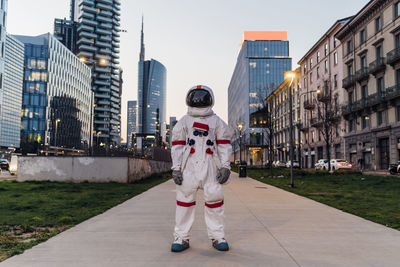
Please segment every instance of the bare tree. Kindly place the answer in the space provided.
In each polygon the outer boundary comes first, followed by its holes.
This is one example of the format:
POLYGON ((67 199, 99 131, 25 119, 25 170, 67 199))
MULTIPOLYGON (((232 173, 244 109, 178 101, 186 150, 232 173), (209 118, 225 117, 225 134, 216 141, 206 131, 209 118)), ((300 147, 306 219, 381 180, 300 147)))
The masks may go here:
POLYGON ((328 170, 332 169, 331 168, 331 162, 330 164, 331 156, 331 148, 334 141, 333 136, 333 132, 340 120, 339 113, 339 108, 337 100, 337 95, 333 96, 332 93, 330 82, 329 80, 325 80, 321 90, 317 91, 317 101, 316 105, 317 111, 317 118, 311 120, 311 124, 318 129, 322 134, 325 143, 327 155, 328 165, 328 170))

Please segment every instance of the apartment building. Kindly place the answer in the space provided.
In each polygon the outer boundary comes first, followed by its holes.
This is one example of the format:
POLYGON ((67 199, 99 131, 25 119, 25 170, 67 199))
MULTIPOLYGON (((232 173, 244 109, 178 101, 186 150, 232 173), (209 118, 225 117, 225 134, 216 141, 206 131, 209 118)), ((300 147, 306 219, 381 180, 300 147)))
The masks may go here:
POLYGON ((271 122, 270 127, 273 127, 273 130, 269 132, 273 135, 272 141, 273 147, 271 156, 273 161, 278 160, 282 162, 287 162, 290 158, 290 111, 292 111, 293 128, 292 128, 294 148, 294 161, 301 161, 301 137, 300 132, 301 128, 300 95, 301 90, 300 79, 300 68, 290 73, 294 74, 293 80, 290 78, 286 78, 266 99, 268 110, 271 122), (292 97, 292 103, 290 103, 290 94, 292 97), (293 90, 291 95, 289 90, 293 90))
POLYGON ((343 68, 344 76, 343 83, 345 103, 342 108, 342 113, 346 122, 346 133, 344 139, 345 143, 346 159, 364 169, 377 170, 387 170, 389 164, 397 162, 400 158, 400 18, 400 2, 393 0, 372 0, 357 13, 335 36, 343 43, 343 68))
POLYGON ((301 87, 300 91, 301 111, 301 117, 304 118, 301 127, 301 139, 303 156, 302 166, 306 168, 313 168, 318 159, 328 159, 328 150, 331 158, 343 158, 345 146, 343 137, 345 133, 344 130, 345 121, 341 119, 340 109, 340 105, 344 100, 344 92, 342 88, 343 70, 341 42, 334 35, 352 18, 345 18, 335 22, 328 30, 301 59, 298 63, 301 67, 301 87))

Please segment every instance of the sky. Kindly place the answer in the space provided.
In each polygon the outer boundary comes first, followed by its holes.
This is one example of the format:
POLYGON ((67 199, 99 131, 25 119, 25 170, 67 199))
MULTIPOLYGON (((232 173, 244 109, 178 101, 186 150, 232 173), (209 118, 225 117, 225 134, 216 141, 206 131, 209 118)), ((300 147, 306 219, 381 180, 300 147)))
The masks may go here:
MULTIPOLYGON (((121 28, 127 32, 121 33, 121 66, 124 71, 124 79, 122 99, 122 139, 126 141, 126 108, 128 100, 137 100, 137 85, 140 44, 141 16, 144 15, 144 31, 146 59, 155 59, 161 62, 167 69, 167 124, 170 116, 182 117, 186 113, 185 98, 187 90, 194 85, 203 84, 213 88, 216 100, 214 111, 226 121, 228 116, 228 100, 227 91, 236 62, 240 46, 240 42, 244 31, 272 31, 281 30, 288 31, 288 39, 290 43, 290 55, 293 60, 292 68, 295 69, 299 60, 332 25, 336 20, 356 14, 369 0, 307 0, 299 1, 279 0, 159 0, 121 0, 121 28)), ((53 31, 54 18, 69 17, 69 0, 8 0, 8 9, 7 32, 11 34, 28 35, 34 36, 53 31)))

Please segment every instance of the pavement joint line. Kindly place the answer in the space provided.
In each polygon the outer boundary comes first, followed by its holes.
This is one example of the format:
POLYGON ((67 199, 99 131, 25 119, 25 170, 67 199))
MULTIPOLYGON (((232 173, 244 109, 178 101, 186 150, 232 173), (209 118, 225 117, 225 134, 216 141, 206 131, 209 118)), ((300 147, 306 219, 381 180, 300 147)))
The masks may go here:
MULTIPOLYGON (((238 194, 235 194, 238 199, 243 205, 256 219, 263 227, 272 237, 277 243, 287 254, 293 261, 297 266, 301 267, 301 266, 290 253, 280 242, 273 234, 268 228, 267 226, 263 224, 261 220, 256 216, 250 208, 246 205, 244 203, 239 196, 236 195, 238 194)), ((255 181, 257 181, 249 177, 245 177, 248 179, 251 179, 255 181)), ((229 190, 233 191, 232 189, 229 190)))

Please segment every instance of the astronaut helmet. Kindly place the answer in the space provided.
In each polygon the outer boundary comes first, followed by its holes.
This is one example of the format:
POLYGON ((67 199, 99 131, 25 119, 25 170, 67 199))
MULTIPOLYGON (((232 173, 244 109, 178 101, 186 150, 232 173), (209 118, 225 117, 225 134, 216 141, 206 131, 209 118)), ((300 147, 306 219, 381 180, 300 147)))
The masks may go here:
POLYGON ((197 108, 204 108, 213 107, 214 103, 214 97, 212 89, 206 86, 202 85, 198 85, 191 88, 190 89, 187 94, 186 99, 186 103, 188 107, 197 108))

